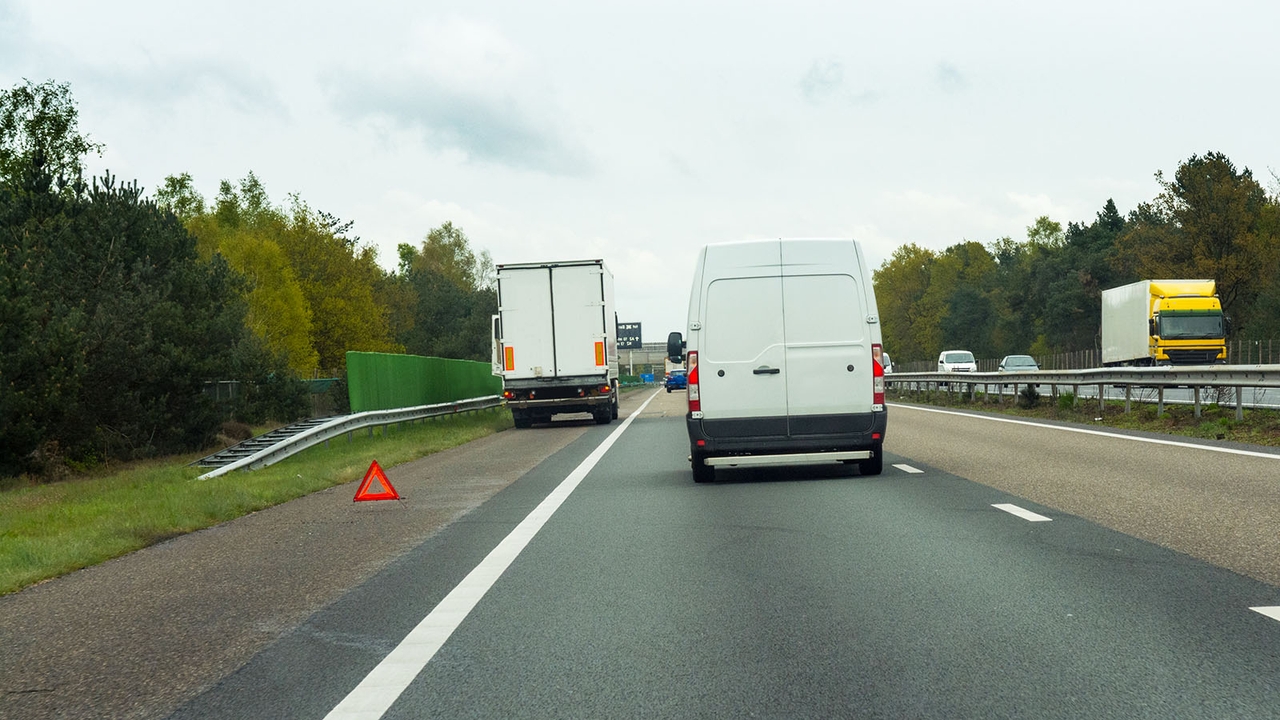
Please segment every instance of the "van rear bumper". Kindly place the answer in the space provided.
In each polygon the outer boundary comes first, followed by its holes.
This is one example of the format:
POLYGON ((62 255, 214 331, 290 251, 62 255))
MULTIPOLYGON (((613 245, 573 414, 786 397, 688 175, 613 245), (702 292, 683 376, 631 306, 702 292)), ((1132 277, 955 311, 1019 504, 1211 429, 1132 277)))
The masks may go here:
POLYGON ((692 453, 706 457, 733 455, 758 455, 855 451, 877 449, 884 441, 887 423, 887 412, 882 411, 848 416, 846 426, 860 429, 841 432, 795 435, 786 434, 787 418, 759 418, 725 421, 709 421, 686 415, 686 422, 692 453), (707 423, 713 423, 714 436, 708 432, 707 423))

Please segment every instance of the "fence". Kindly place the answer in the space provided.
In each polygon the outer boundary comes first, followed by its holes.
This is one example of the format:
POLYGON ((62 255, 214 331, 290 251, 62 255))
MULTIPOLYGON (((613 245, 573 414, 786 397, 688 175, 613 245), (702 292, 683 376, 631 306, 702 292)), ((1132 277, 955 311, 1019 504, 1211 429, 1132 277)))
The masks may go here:
POLYGON ((437 404, 467 398, 500 395, 502 391, 501 379, 493 375, 490 363, 400 354, 353 352, 346 353, 348 389, 352 413, 437 404))
MULTIPOLYGON (((1266 365, 1280 363, 1280 343, 1270 340, 1254 340, 1234 339, 1227 342, 1227 365, 1266 365)), ((1100 355, 1096 348, 1078 351, 1033 356, 1042 370, 1078 370, 1102 367, 1100 355)), ((937 370, 936 359, 895 363, 895 370, 899 372, 928 372, 937 370)), ((997 372, 1000 359, 988 358, 976 360, 978 372, 997 372)))

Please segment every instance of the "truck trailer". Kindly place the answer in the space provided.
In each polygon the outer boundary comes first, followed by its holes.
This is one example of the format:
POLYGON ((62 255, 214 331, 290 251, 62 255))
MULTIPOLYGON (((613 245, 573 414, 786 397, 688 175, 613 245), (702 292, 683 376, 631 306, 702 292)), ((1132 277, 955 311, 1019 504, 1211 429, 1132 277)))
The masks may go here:
POLYGON ((618 417, 618 358, 613 276, 602 259, 496 265, 499 312, 493 318, 493 371, 503 379, 505 397, 517 428, 526 428, 562 413, 590 413, 598 424, 607 424, 618 417))
POLYGON ((1214 280, 1194 279, 1190 280, 1145 280, 1102 291, 1101 326, 1102 361, 1105 366, 1135 365, 1139 366, 1208 364, 1225 362, 1228 322, 1223 313, 1214 280))

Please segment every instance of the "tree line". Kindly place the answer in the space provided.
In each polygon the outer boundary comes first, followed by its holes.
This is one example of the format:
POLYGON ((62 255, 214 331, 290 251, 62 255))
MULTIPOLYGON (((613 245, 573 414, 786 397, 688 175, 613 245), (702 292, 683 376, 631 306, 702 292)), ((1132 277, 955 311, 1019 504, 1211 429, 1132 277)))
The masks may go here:
POLYGON ((1226 315, 1232 318, 1233 337, 1256 340, 1280 336, 1280 183, 1269 193, 1247 168, 1239 169, 1223 153, 1211 152, 1181 162, 1171 178, 1155 173, 1162 192, 1123 216, 1110 198, 1091 222, 1069 222, 1066 227, 1044 216, 1028 228, 1025 242, 1003 237, 987 244, 966 240, 938 252, 911 243, 901 247, 873 273, 885 345, 897 362, 932 360, 944 349, 968 349, 981 359, 1012 354, 1042 355, 1099 348, 1101 291, 1141 279, 1204 278, 1215 280, 1226 315))
POLYGON ((79 129, 77 108, 66 83, 26 81, 0 94, 0 476, 27 472, 55 476, 67 468, 207 448, 224 421, 293 420, 309 410, 303 378, 343 376, 348 350, 396 352, 480 360, 489 357, 489 316, 497 310, 493 265, 486 251, 475 254, 464 231, 448 222, 429 231, 420 244, 401 243, 396 270, 381 269, 374 250, 352 233, 353 223, 312 207, 296 195, 277 205, 252 171, 239 182, 221 181, 217 196, 206 203, 189 173, 172 174, 150 198, 139 185, 109 176, 83 179, 84 158, 103 149, 79 129), (238 380, 243 392, 227 401, 207 392, 211 382, 238 380))

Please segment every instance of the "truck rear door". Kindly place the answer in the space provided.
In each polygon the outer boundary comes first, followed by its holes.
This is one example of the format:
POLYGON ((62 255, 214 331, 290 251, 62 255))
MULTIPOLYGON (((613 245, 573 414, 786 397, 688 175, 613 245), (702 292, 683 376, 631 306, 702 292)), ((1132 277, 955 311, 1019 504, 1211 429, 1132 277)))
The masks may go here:
POLYGON ((553 315, 556 375, 562 377, 603 374, 607 369, 608 359, 603 278, 602 269, 597 265, 554 266, 551 270, 551 298, 553 315))
POLYGON ((552 325, 552 314, 549 270, 545 268, 519 268, 499 271, 498 282, 500 307, 501 357, 505 379, 525 379, 553 375, 555 370, 552 325))

